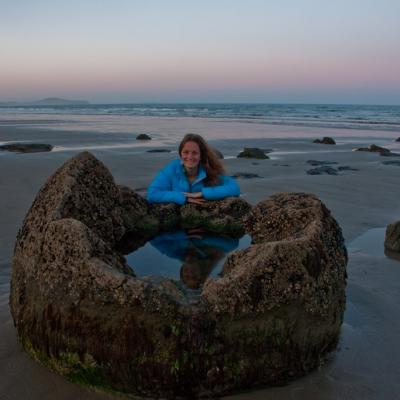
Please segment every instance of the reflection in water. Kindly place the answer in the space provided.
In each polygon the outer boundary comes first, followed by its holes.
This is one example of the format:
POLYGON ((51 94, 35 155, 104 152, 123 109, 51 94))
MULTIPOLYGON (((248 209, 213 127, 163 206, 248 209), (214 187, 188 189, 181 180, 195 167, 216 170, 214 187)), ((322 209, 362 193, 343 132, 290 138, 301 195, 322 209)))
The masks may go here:
POLYGON ((208 276, 215 276, 220 273, 224 262, 228 254, 238 248, 244 248, 249 246, 251 242, 251 238, 246 235, 239 239, 235 238, 216 236, 197 229, 188 231, 180 230, 172 232, 165 232, 159 235, 154 238, 144 246, 126 256, 127 262, 134 270, 138 276, 153 275, 159 275, 181 280, 189 289, 199 289, 206 280, 208 276))

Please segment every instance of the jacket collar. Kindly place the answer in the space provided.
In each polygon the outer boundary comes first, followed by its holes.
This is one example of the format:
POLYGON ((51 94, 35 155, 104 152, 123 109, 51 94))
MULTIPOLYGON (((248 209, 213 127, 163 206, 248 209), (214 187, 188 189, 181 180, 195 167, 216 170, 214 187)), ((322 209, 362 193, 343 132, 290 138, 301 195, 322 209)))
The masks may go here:
MULTIPOLYGON (((192 186, 193 185, 203 180, 207 177, 206 171, 202 164, 199 165, 198 175, 195 181, 192 182, 192 186)), ((182 160, 181 163, 181 167, 184 175, 186 176, 186 171, 184 167, 182 160)))

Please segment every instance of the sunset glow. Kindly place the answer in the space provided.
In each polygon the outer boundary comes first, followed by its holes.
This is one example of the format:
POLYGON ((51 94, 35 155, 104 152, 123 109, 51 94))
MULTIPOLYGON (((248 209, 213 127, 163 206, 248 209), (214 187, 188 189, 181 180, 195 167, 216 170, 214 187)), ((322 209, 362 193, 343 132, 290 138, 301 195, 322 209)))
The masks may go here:
POLYGON ((41 0, 36 2, 20 1, 4 2, 0 16, 0 33, 3 44, 0 48, 0 101, 19 100, 31 100, 49 96, 81 98, 94 102, 192 101, 317 102, 351 102, 373 104, 400 104, 400 5, 399 1, 341 0, 332 3, 312 0, 269 2, 252 0, 247 2, 204 1, 200 4, 181 1, 132 2, 118 0, 114 2, 72 1, 66 4, 41 0))

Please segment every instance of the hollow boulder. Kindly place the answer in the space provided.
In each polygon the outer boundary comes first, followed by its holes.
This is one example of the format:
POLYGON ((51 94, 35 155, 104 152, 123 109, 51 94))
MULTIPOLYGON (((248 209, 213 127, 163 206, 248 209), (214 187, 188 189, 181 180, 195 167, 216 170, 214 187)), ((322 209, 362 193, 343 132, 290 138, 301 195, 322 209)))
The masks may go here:
POLYGON ((202 206, 152 205, 128 188, 116 185, 107 168, 90 153, 81 153, 62 166, 41 189, 25 219, 16 241, 11 284, 10 307, 20 340, 27 351, 40 362, 75 381, 104 389, 155 397, 179 397, 214 396, 260 384, 280 384, 306 373, 321 364, 326 356, 337 344, 344 311, 347 255, 340 228, 326 207, 313 195, 302 193, 284 193, 273 196, 253 207, 240 198, 227 199, 202 206), (120 245, 127 236, 138 243, 173 227, 202 228, 229 235, 250 234, 253 242, 248 248, 232 253, 225 263, 221 277, 208 279, 196 303, 189 301, 184 290, 171 279, 161 277, 156 281, 140 279, 126 263, 120 245))

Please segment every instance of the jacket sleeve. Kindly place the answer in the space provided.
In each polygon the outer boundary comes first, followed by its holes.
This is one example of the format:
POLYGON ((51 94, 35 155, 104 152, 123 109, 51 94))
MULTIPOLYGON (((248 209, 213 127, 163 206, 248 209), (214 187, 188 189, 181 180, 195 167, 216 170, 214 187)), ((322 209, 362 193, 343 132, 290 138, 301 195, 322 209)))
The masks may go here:
POLYGON ((222 183, 216 186, 204 187, 202 190, 203 197, 207 200, 218 200, 223 199, 227 197, 238 197, 240 194, 240 189, 235 179, 227 176, 221 176, 222 183))
POLYGON ((186 204, 186 196, 181 192, 171 190, 172 188, 172 171, 167 167, 160 171, 150 185, 147 192, 147 200, 151 203, 175 203, 181 205, 186 204))

